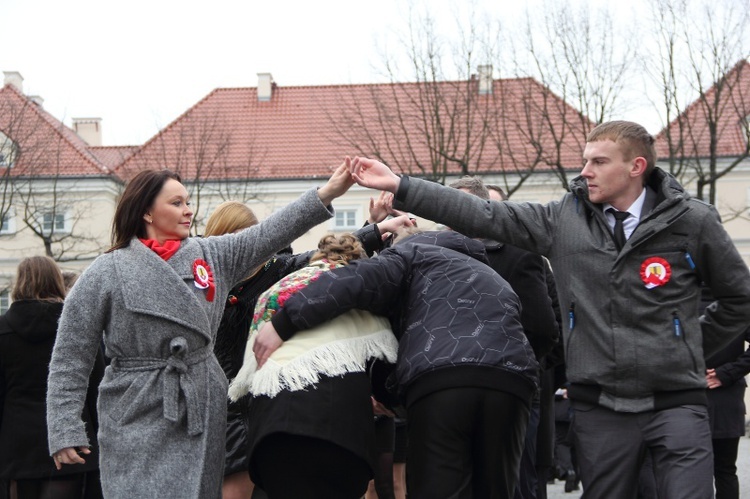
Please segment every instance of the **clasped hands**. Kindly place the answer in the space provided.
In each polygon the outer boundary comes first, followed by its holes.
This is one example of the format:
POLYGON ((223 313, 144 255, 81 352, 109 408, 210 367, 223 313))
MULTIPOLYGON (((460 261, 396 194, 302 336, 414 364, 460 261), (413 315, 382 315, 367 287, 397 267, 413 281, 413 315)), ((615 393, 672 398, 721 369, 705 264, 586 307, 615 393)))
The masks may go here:
MULTIPOLYGON (((401 227, 415 225, 406 213, 393 209, 392 205, 393 197, 401 179, 384 164, 376 160, 367 158, 355 157, 353 161, 347 156, 342 164, 336 169, 326 185, 319 190, 319 196, 325 204, 329 204, 333 198, 340 196, 355 182, 362 186, 382 191, 377 200, 370 198, 370 223, 377 223, 380 231, 384 238, 401 227), (389 215, 394 215, 392 219, 384 220, 389 215)), ((253 352, 259 370, 271 356, 284 342, 273 326, 271 322, 266 322, 258 332, 253 345, 253 352)))

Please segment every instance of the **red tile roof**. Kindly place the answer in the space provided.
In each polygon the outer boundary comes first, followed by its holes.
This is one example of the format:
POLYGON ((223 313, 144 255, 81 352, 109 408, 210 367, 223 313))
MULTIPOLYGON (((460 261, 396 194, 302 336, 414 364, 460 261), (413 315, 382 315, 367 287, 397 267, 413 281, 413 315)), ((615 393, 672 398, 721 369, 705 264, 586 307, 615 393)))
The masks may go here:
MULTIPOLYGON (((328 176, 330 166, 339 164, 344 155, 378 155, 396 170, 428 163, 435 150, 424 138, 424 122, 418 111, 426 107, 415 101, 425 96, 417 83, 391 84, 273 87, 271 101, 259 102, 256 88, 221 88, 213 91, 151 139, 116 170, 119 176, 127 177, 144 168, 169 168, 181 173, 184 178, 229 178, 290 179, 328 176), (386 135, 382 126, 368 126, 369 141, 360 123, 378 124, 379 115, 394 132, 386 135), (398 131, 399 117, 411 132, 408 136, 398 131), (397 102, 403 112, 395 114, 393 109, 397 102)), ((480 158, 476 144, 469 166, 472 173, 515 169, 515 163, 524 171, 536 162, 579 168, 585 133, 591 128, 591 123, 532 78, 495 80, 493 93, 488 96, 474 95, 482 110, 473 116, 452 120, 448 117, 451 100, 463 98, 470 85, 476 95, 476 82, 440 82, 429 88, 438 89, 443 103, 441 118, 443 127, 454 126, 453 137, 458 150, 466 146, 466 122, 474 128, 489 126, 490 133, 480 158), (545 123, 546 118, 551 121, 561 142, 560 157, 550 152, 555 139, 545 123), (536 159, 536 143, 545 153, 536 159)), ((451 165, 448 172, 459 173, 458 167, 451 165)))
POLYGON ((716 157, 731 157, 744 155, 747 145, 747 137, 746 133, 747 119, 750 115, 750 64, 745 60, 741 60, 728 72, 723 80, 724 87, 719 94, 715 83, 706 93, 704 101, 699 98, 689 105, 686 110, 656 136, 657 153, 660 158, 666 158, 670 155, 666 137, 667 131, 671 130, 673 141, 679 140, 681 123, 684 137, 684 157, 710 157, 710 135, 709 125, 711 121, 706 116, 709 111, 714 112, 717 134, 716 157))
POLYGON ((13 85, 8 84, 0 88, 0 131, 17 144, 19 152, 11 172, 14 175, 54 176, 109 175, 112 171, 94 155, 87 144, 73 131, 48 113, 40 106, 17 90, 13 85))
POLYGON ((99 162, 113 171, 133 154, 139 150, 141 146, 90 146, 88 151, 96 157, 99 162))

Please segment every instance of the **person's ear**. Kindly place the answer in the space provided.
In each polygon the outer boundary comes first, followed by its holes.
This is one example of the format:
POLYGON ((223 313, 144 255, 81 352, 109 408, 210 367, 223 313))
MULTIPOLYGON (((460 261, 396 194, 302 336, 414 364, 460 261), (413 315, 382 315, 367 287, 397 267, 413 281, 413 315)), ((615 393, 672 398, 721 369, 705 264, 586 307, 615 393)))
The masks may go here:
POLYGON ((647 160, 643 157, 636 157, 631 164, 630 177, 636 177, 641 176, 645 174, 647 167, 647 160))
POLYGON ((147 214, 144 214, 143 218, 146 223, 151 224, 153 221, 152 215, 149 213, 145 213, 147 214))

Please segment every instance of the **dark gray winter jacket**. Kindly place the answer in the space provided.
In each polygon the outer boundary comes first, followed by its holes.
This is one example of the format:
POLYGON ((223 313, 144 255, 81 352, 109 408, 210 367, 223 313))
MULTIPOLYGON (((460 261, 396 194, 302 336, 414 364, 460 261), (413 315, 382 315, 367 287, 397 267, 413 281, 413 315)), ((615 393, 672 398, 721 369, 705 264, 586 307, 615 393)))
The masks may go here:
POLYGON ((568 316, 563 319, 567 376, 571 384, 570 397, 597 403, 617 411, 638 412, 690 403, 705 404, 705 358, 743 332, 750 320, 750 273, 712 207, 689 196, 674 178, 657 168, 651 176, 642 218, 621 252, 617 251, 601 205, 590 202, 584 178, 573 179, 570 193, 547 205, 488 201, 430 182, 403 176, 396 198, 396 207, 447 225, 471 237, 485 237, 505 242, 548 256, 555 273, 561 306, 568 316), (707 284, 716 299, 701 315, 699 309, 701 280, 707 284))
POLYGON ((399 394, 407 406, 426 394, 442 389, 463 386, 483 387, 512 393, 528 403, 536 389, 538 365, 520 322, 520 304, 518 298, 506 281, 488 266, 483 243, 452 231, 417 233, 381 253, 377 258, 354 261, 347 266, 327 272, 288 300, 272 321, 278 333, 285 339, 300 329, 309 329, 353 308, 395 318, 394 331, 399 338, 399 352, 396 370, 399 394))

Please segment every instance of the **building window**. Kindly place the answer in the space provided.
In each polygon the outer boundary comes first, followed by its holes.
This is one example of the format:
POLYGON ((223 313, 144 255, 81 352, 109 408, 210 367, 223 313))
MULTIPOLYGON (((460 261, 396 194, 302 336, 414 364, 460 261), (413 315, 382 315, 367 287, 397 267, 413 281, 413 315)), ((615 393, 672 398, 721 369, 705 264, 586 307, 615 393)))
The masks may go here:
POLYGON ((0 291, 0 314, 4 314, 8 311, 10 304, 10 294, 8 289, 0 291))
POLYGON ((10 210, 4 214, 0 218, 0 235, 12 234, 16 232, 15 215, 12 210, 10 210))
POLYGON ((358 216, 358 210, 353 208, 351 209, 341 209, 337 208, 335 214, 333 221, 333 230, 344 230, 348 231, 355 230, 360 227, 357 222, 358 216))
POLYGON ((55 213, 49 212, 43 214, 42 227, 43 232, 47 234, 55 232, 67 232, 66 221, 65 213, 55 213))

